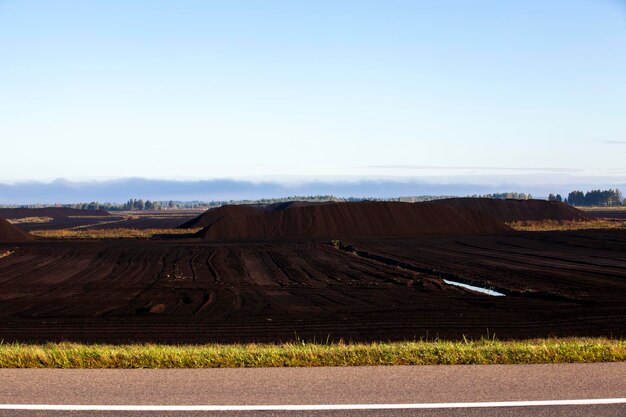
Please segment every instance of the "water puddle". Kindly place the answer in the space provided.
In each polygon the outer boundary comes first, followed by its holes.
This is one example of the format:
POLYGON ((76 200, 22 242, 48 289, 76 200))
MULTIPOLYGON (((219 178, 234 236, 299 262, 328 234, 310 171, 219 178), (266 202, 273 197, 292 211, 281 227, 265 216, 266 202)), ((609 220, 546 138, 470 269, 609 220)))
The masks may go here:
POLYGON ((475 286, 454 281, 452 281, 444 279, 444 283, 450 285, 462 287, 473 291, 492 296, 505 296, 505 294, 488 289, 475 286))

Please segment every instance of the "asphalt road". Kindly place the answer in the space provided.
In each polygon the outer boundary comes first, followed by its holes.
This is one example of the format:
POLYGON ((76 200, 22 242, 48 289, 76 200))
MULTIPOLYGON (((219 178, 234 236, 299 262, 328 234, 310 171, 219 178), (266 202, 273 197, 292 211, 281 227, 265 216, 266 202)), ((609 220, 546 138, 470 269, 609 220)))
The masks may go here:
POLYGON ((384 367, 382 367, 151 370, 64 370, 0 369, 0 416, 187 416, 360 416, 529 416, 626 416, 626 363, 596 364, 384 367), (227 411, 170 409, 145 410, 123 408, 137 406, 253 406, 264 405, 311 406, 303 410, 254 407, 227 411), (622 399, 618 404, 570 404, 569 400, 588 400, 593 399, 622 399), (567 404, 538 404, 534 401, 565 400, 567 404), (340 405, 344 410, 319 410, 325 405, 340 405), (24 410, 29 406, 52 405, 42 410, 24 410), (96 406, 118 406, 114 409, 98 410, 96 406), (71 407, 65 410, 54 410, 60 405, 71 407), (80 405, 89 407, 84 410, 72 410, 80 405), (371 409, 372 403, 383 409, 371 409))

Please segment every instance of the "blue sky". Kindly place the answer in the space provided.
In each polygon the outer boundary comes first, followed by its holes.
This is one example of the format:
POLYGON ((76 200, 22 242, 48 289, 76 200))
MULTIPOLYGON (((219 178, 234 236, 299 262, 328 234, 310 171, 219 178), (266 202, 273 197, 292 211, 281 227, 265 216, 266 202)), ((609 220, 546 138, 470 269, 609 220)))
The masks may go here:
POLYGON ((139 177, 171 179, 254 178, 290 180, 296 178, 423 178, 446 181, 475 176, 479 181, 496 183, 507 178, 543 182, 556 178, 587 181, 599 177, 617 182, 626 180, 626 2, 605 0, 439 1, 14 1, 0 0, 0 137, 1 149, 0 182, 64 178, 76 180, 139 177))

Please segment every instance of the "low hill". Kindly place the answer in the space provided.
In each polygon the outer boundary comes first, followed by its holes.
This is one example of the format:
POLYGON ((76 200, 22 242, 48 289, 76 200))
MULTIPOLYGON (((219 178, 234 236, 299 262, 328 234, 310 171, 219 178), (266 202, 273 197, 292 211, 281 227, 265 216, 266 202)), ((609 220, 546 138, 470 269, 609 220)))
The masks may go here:
POLYGON ((45 217, 58 218, 74 216, 110 216, 109 212, 105 210, 92 210, 61 207, 47 207, 43 208, 0 208, 0 217, 7 219, 12 219, 32 217, 45 217))
POLYGON ((500 221, 506 222, 523 221, 530 220, 534 221, 547 220, 559 220, 578 221, 591 220, 592 216, 567 204, 555 201, 537 200, 507 200, 484 198, 452 198, 450 199, 437 200, 435 203, 458 208, 467 208, 479 211, 500 221))
POLYGON ((401 238, 431 236, 466 235, 501 233, 511 230, 504 224, 475 210, 459 208, 430 203, 366 202, 334 202, 314 203, 304 202, 282 203, 266 206, 226 206, 209 210, 193 221, 193 225, 201 225, 206 227, 196 235, 208 241, 218 241, 325 238, 329 239, 362 238, 401 238))
POLYGON ((35 239, 31 235, 21 230, 4 219, 0 218, 0 242, 6 243, 10 243, 27 241, 35 239))

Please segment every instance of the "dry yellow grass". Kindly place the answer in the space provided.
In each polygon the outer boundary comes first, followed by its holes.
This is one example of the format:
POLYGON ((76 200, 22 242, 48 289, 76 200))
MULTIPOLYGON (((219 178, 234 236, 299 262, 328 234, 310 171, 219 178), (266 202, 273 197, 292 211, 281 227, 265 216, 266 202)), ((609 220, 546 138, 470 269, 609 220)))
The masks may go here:
POLYGON ((515 230, 522 231, 533 231, 537 232, 544 231, 571 231, 578 230, 601 229, 626 229, 626 221, 617 219, 596 219, 598 220, 584 221, 561 221, 553 220, 531 221, 520 221, 508 223, 506 224, 515 230))
POLYGON ((582 211, 604 211, 611 212, 622 211, 626 211, 626 206, 576 206, 576 208, 582 211))
POLYGON ((39 230, 31 232, 33 235, 48 239, 125 239, 129 238, 134 239, 149 239, 159 236, 177 236, 181 237, 186 235, 190 236, 200 230, 200 228, 192 229, 140 229, 118 228, 112 229, 89 229, 91 230, 79 229, 47 230, 39 230))
POLYGON ((0 252, 0 259, 7 257, 13 254, 15 252, 13 251, 7 250, 9 251, 0 252))
POLYGON ((434 341, 355 343, 304 343, 228 345, 91 345, 71 343, 25 344, 0 344, 0 368, 215 368, 347 366, 418 365, 572 363, 612 362, 626 361, 626 341, 618 339, 592 338, 568 338, 564 339, 539 339, 516 341, 501 341, 490 339, 455 341, 434 341))
POLYGON ((12 224, 31 223, 46 223, 55 220, 51 217, 23 217, 25 218, 21 218, 7 219, 8 222, 12 224))
MULTIPOLYGON (((81 216, 76 215, 74 216, 67 216, 67 218, 80 219, 107 219, 111 217, 122 217, 122 216, 118 216, 112 215, 114 216, 96 215, 79 215, 81 216)), ((123 216, 125 217, 127 217, 128 216, 123 216)))

